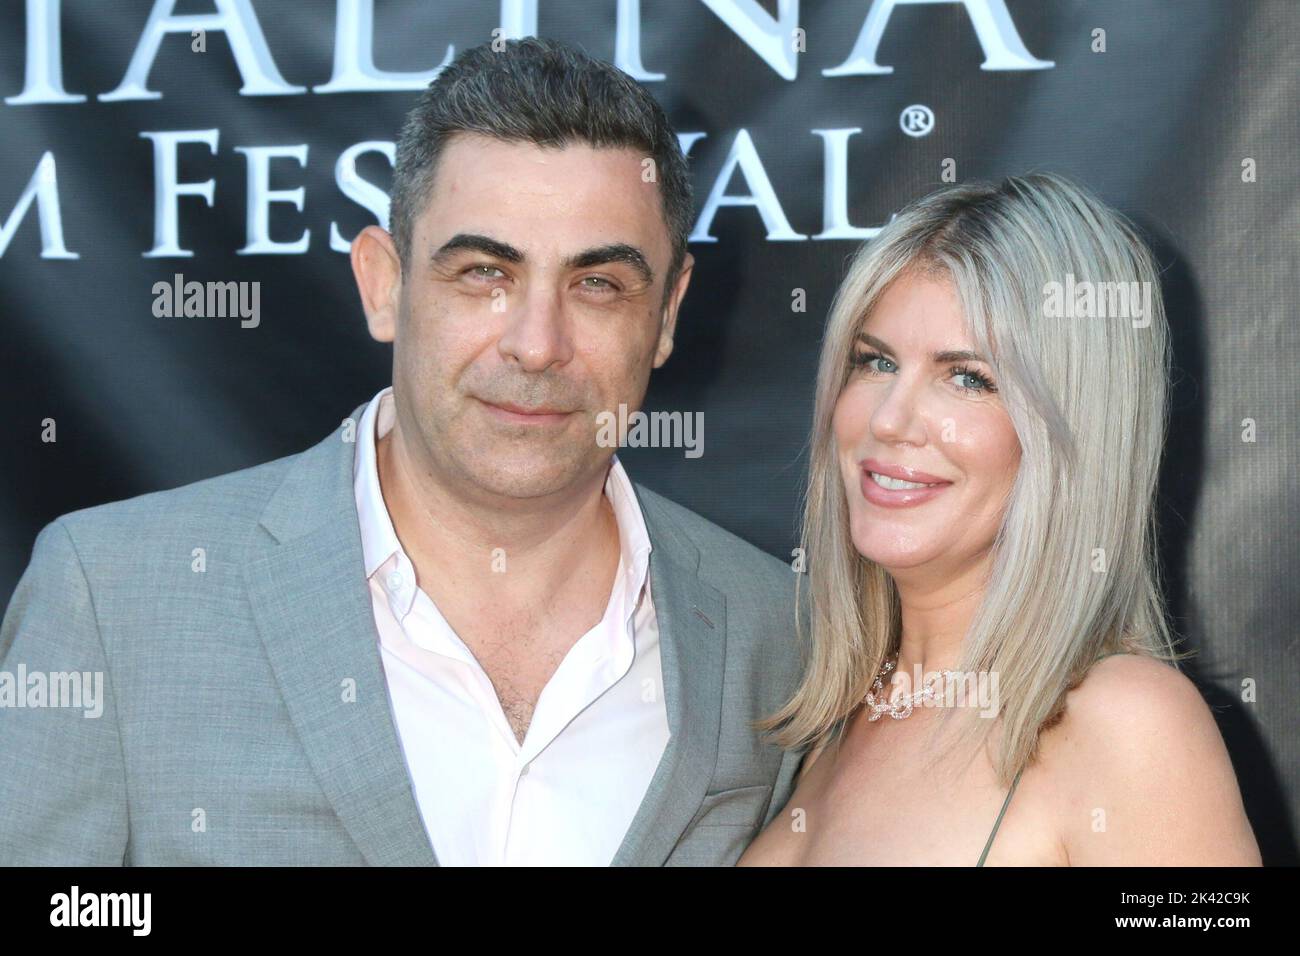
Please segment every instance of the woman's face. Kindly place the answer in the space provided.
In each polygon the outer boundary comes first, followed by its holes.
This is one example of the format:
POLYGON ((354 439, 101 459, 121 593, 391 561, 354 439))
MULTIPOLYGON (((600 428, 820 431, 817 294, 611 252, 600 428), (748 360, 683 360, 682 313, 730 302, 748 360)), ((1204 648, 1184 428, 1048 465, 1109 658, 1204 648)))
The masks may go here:
POLYGON ((892 282, 862 325, 852 350, 850 377, 837 402, 832 425, 850 515, 852 539, 858 552, 892 572, 925 567, 955 576, 985 558, 993 544, 1019 464, 1020 446, 986 358, 976 354, 950 280, 907 272, 892 282))

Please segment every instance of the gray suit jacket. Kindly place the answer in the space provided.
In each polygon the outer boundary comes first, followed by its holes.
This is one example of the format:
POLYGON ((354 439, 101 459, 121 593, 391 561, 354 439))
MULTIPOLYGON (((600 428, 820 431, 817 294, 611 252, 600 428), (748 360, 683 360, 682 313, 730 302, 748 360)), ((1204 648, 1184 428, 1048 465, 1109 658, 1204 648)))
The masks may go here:
MULTIPOLYGON (((102 672, 104 709, 98 718, 67 707, 0 707, 0 864, 433 865, 437 862, 418 809, 390 708, 363 563, 352 476, 354 446, 339 429, 308 451, 236 473, 63 516, 43 529, 0 627, 0 673, 102 672)), ((793 624, 794 574, 790 568, 698 516, 637 485, 652 544, 650 571, 660 634, 670 740, 645 797, 613 861, 615 865, 729 865, 787 801, 802 754, 761 742, 749 722, 770 713, 792 693, 801 671, 793 624)))

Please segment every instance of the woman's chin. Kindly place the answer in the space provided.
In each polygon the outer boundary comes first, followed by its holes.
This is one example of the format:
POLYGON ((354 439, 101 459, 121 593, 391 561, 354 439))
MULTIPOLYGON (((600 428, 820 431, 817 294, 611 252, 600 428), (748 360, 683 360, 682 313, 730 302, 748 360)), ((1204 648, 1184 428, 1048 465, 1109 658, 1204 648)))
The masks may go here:
POLYGON ((873 562, 889 573, 908 571, 927 565, 940 557, 937 549, 930 547, 884 543, 877 541, 855 541, 855 548, 862 557, 873 562))

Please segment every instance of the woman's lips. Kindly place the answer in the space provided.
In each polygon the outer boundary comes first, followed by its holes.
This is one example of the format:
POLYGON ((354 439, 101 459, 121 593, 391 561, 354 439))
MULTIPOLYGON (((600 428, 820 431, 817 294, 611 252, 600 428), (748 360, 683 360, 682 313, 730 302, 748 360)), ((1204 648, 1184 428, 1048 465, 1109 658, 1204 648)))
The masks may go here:
POLYGON ((953 483, 927 473, 901 466, 888 464, 872 459, 865 459, 861 465, 861 491, 866 500, 881 507, 896 508, 915 506, 930 500, 948 488, 953 483), (877 476, 886 483, 881 484, 877 476))
POLYGON ((887 463, 871 458, 866 458, 861 463, 862 468, 878 474, 910 482, 922 484, 935 484, 952 483, 946 479, 915 469, 899 465, 887 463))

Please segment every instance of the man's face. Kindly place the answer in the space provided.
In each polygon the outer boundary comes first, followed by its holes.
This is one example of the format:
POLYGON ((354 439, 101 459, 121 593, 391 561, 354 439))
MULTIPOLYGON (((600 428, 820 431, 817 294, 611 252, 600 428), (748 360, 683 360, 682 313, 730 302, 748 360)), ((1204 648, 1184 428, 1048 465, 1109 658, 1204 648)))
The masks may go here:
POLYGON ((598 412, 641 406, 651 369, 663 364, 671 350, 676 309, 689 277, 689 261, 665 306, 663 290, 672 253, 657 182, 644 175, 643 156, 634 150, 595 149, 582 144, 553 149, 460 133, 444 147, 426 206, 414 221, 408 264, 401 279, 394 333, 394 384, 399 420, 408 445, 420 444, 439 477, 496 496, 528 498, 560 493, 604 471, 613 449, 598 446, 598 412))

